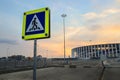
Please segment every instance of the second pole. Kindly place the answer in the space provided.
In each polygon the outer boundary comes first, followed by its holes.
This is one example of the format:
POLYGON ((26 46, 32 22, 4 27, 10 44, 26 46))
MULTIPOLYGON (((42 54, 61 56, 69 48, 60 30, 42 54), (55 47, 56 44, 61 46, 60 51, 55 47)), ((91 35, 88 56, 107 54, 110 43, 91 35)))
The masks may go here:
POLYGON ((36 56, 37 54, 37 39, 35 39, 34 42, 34 58, 33 71, 33 80, 36 80, 36 67, 37 63, 36 65, 37 58, 36 56))

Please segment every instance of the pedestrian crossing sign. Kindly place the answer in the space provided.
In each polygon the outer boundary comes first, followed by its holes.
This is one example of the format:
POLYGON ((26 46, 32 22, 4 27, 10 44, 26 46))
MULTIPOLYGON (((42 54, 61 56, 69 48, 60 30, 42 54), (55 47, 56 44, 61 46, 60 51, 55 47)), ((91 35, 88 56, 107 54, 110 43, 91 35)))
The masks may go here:
POLYGON ((50 9, 48 8, 40 8, 42 9, 32 10, 24 13, 23 19, 22 34, 22 39, 26 40, 39 39, 50 38, 50 9))

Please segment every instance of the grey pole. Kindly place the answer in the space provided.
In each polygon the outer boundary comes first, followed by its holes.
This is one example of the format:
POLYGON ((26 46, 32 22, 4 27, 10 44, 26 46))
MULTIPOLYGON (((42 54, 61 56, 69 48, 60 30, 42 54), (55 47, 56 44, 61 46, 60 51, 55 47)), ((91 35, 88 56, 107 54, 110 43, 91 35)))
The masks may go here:
POLYGON ((62 14, 61 16, 63 19, 63 25, 64 37, 64 63, 65 61, 66 56, 66 52, 65 39, 65 18, 67 15, 66 14, 62 14))
POLYGON ((34 43, 34 58, 33 71, 33 80, 36 80, 36 64, 37 58, 36 60, 37 48, 37 40, 35 38, 34 43))

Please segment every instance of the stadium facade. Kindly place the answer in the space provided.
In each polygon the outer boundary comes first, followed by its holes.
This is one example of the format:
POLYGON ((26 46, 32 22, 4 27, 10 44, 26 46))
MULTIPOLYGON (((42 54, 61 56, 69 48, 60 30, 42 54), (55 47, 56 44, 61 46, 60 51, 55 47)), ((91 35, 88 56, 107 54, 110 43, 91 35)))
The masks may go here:
POLYGON ((112 43, 110 44, 100 44, 92 45, 84 46, 73 48, 71 52, 72 52, 72 56, 73 58, 86 59, 97 59, 106 58, 104 59, 112 58, 116 58, 120 57, 120 43, 112 43))

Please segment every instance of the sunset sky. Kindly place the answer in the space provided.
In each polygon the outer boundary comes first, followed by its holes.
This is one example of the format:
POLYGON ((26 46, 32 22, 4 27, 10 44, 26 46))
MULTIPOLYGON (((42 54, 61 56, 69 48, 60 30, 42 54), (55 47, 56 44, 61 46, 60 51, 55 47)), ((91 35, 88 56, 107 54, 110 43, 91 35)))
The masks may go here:
POLYGON ((58 57, 63 57, 63 30, 63 21, 61 16, 64 12, 68 16, 65 18, 66 38, 66 57, 67 57, 72 54, 71 53, 71 49, 75 47, 88 45, 95 44, 107 43, 120 42, 120 0, 1 0, 0 5, 0 57, 14 55, 18 55, 33 56, 33 40, 27 41, 22 40, 21 35, 22 31, 23 13, 27 11, 41 8, 45 7, 49 7, 51 11, 51 38, 47 39, 40 39, 38 40, 37 51, 37 55, 41 55, 44 57, 53 57, 51 58, 58 57))

